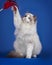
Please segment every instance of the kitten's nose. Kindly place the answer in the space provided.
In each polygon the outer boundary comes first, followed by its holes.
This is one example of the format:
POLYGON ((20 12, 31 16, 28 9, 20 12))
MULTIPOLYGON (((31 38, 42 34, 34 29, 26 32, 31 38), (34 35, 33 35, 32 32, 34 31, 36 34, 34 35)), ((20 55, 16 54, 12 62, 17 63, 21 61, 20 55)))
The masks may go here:
POLYGON ((29 18, 27 16, 26 18, 27 22, 29 22, 29 18))

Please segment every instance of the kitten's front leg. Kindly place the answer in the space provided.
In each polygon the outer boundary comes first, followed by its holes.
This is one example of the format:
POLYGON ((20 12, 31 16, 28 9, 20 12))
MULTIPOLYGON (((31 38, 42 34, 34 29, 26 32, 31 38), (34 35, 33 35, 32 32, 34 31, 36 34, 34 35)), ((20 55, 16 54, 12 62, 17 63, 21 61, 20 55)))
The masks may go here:
POLYGON ((33 44, 29 43, 27 46, 26 58, 31 58, 33 49, 33 44))
POLYGON ((13 15, 14 25, 16 28, 19 28, 22 21, 22 20, 19 10, 17 6, 12 6, 13 15))

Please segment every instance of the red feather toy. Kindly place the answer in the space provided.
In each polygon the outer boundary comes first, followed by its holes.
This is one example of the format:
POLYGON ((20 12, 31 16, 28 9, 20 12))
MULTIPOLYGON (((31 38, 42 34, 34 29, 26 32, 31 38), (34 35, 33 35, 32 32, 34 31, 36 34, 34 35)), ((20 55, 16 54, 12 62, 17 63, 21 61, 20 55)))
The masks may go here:
POLYGON ((0 10, 1 11, 5 9, 7 9, 12 6, 14 7, 14 10, 16 10, 15 6, 16 4, 16 2, 12 0, 7 0, 7 2, 5 2, 3 8, 1 9, 0 10))

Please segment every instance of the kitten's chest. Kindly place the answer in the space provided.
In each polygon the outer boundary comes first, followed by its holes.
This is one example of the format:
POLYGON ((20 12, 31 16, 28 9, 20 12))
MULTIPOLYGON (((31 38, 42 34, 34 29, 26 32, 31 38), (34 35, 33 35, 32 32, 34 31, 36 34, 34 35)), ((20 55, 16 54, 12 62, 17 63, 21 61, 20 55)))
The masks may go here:
POLYGON ((21 29, 22 31, 26 31, 24 30, 29 31, 32 29, 32 25, 28 24, 22 24, 21 29))
POLYGON ((30 25, 31 24, 25 24, 23 23, 20 28, 20 31, 19 32, 23 34, 34 34, 36 30, 36 28, 34 24, 30 25))

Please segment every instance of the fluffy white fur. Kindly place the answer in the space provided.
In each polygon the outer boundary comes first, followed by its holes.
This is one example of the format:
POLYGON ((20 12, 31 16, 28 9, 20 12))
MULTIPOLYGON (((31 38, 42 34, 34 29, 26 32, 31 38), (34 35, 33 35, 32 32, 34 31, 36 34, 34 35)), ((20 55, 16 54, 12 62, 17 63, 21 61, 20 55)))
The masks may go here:
POLYGON ((37 24, 36 16, 35 18, 34 15, 30 13, 26 13, 24 17, 22 19, 21 17, 18 9, 16 5, 15 8, 16 6, 16 11, 13 9, 14 22, 15 30, 14 35, 15 33, 16 38, 14 42, 14 47, 15 51, 19 53, 23 56, 27 55, 26 56, 26 58, 31 58, 33 55, 33 57, 37 57, 37 55, 39 55, 42 49, 42 47, 41 43, 39 39, 39 37, 37 33, 37 26, 36 28, 37 24))

